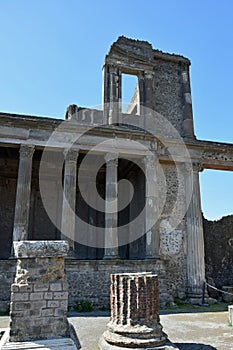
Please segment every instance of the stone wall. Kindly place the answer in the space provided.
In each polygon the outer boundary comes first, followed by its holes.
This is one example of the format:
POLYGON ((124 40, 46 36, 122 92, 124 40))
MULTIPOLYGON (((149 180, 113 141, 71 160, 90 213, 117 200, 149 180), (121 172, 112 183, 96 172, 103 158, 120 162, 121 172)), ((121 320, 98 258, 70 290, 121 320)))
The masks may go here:
MULTIPOLYGON (((173 284, 168 281, 167 282, 165 266, 164 262, 158 259, 154 260, 145 260, 111 261, 83 261, 71 260, 66 259, 66 269, 69 286, 69 306, 73 307, 78 300, 89 300, 93 302, 94 306, 99 308, 104 307, 109 307, 109 302, 110 274, 117 273, 133 272, 134 273, 148 271, 158 274, 159 282, 160 302, 163 304, 173 300, 172 294, 172 290, 167 287, 173 284)), ((184 285, 180 286, 180 293, 184 292, 184 285)), ((174 276, 173 277, 173 282, 176 283, 174 276)))
MULTIPOLYGON (((173 300, 174 295, 182 297, 185 295, 185 273, 184 265, 181 266, 180 257, 171 262, 158 259, 144 260, 128 260, 122 261, 92 260, 88 261, 86 260, 66 259, 66 270, 69 287, 69 307, 74 307, 78 300, 88 300, 93 302, 94 306, 98 308, 105 307, 109 308, 109 299, 110 273, 139 272, 149 271, 158 274, 160 287, 159 286, 160 297, 160 301, 162 305, 173 300)), ((14 280, 16 268, 16 259, 10 260, 0 260, 0 271, 2 271, 0 278, 0 311, 8 310, 10 299, 10 287, 14 280)))
POLYGON ((170 121, 180 134, 182 133, 183 113, 182 96, 182 92, 181 75, 180 66, 176 63, 168 62, 160 60, 156 66, 156 70, 154 86, 154 95, 155 97, 154 104, 155 111, 161 114, 170 121))
POLYGON ((206 274, 207 280, 211 278, 217 287, 228 286, 233 286, 233 215, 229 215, 217 221, 209 221, 204 218, 204 228, 205 250, 206 274))

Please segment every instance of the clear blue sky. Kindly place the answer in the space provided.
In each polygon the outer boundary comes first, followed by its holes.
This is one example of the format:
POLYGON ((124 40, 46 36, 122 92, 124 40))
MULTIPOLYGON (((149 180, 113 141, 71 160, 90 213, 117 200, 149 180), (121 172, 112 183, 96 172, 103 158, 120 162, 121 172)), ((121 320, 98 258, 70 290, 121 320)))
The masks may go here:
MULTIPOLYGON (((153 47, 164 51, 182 54, 190 58, 192 62, 191 71, 193 103, 196 135, 199 139, 233 142, 233 86, 233 2, 229 0, 197 0, 193 1, 181 0, 107 0, 0 0, 0 111, 64 118, 65 107, 72 103, 82 106, 93 106, 101 103, 101 70, 104 57, 113 41, 120 35, 146 40, 152 43, 153 47)), ((201 175, 202 202, 204 214, 208 218, 218 218, 233 212, 233 172, 205 171, 201 175)))

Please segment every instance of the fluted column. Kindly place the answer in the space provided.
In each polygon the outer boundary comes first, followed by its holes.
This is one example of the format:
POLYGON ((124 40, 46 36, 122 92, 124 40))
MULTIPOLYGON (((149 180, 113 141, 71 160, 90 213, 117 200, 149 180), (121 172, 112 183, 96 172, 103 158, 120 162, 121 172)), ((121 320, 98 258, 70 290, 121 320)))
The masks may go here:
POLYGON ((199 171, 203 170, 199 163, 194 163, 193 167, 189 166, 186 166, 186 196, 187 200, 191 199, 186 215, 187 243, 187 289, 188 295, 191 299, 200 298, 202 294, 202 290, 205 279, 204 243, 203 230, 203 225, 201 207, 200 193, 199 176, 199 171))
MULTIPOLYGON (((158 276, 146 271, 145 273, 133 273, 111 274, 111 295, 110 299, 111 305, 111 319, 107 326, 107 330, 104 332, 103 336, 107 344, 110 344, 120 348, 149 349, 156 348, 165 349, 164 345, 167 341, 167 335, 163 332, 159 317, 159 297, 158 276)), ((102 349, 111 349, 103 343, 102 349)), ((171 347, 175 350, 177 348, 171 347)))
POLYGON ((146 236, 146 258, 154 258, 158 256, 159 248, 159 240, 158 209, 158 187, 157 178, 158 166, 159 162, 157 154, 151 154, 145 157, 145 165, 146 187, 146 216, 145 220, 146 236))
POLYGON ((118 210, 117 187, 117 173, 118 161, 117 154, 109 153, 105 155, 106 165, 106 185, 105 208, 105 248, 104 259, 114 259, 119 258, 118 253, 118 231, 117 227, 118 221, 118 210))
POLYGON ((14 222, 13 237, 13 241, 19 241, 28 239, 28 231, 29 217, 30 203, 31 187, 32 165, 32 161, 34 150, 35 149, 33 145, 21 145, 20 150, 20 155, 18 173, 17 187, 16 198, 15 211, 14 222))
POLYGON ((66 154, 65 158, 64 181, 64 188, 62 214, 61 235, 61 239, 69 241, 70 250, 70 254, 74 253, 75 233, 75 221, 76 213, 75 215, 76 201, 76 191, 77 169, 77 163, 78 151, 70 150, 66 154))

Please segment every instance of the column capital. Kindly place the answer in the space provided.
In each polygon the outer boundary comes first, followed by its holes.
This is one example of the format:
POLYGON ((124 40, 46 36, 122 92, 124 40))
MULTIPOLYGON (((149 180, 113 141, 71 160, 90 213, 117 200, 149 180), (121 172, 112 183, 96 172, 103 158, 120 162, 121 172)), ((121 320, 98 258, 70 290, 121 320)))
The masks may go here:
POLYGON ((144 73, 146 79, 153 79, 154 77, 154 72, 152 71, 146 70, 144 73))
POLYGON ((186 170, 188 172, 200 172, 204 170, 204 168, 201 162, 187 162, 185 163, 184 164, 184 170, 186 170))
POLYGON ((192 164, 193 172, 201 172, 205 169, 204 168, 201 162, 193 162, 192 164))
POLYGON ((78 156, 79 154, 79 150, 70 149, 67 151, 66 149, 64 152, 65 160, 68 161, 77 161, 78 156))
POLYGON ((108 165, 113 165, 117 166, 118 164, 118 153, 107 153, 104 157, 105 160, 108 165))
POLYGON ((33 145, 21 144, 20 149, 20 157, 25 158, 32 158, 33 155, 35 150, 35 146, 33 145))
POLYGON ((118 68, 114 63, 111 63, 107 64, 107 65, 109 69, 110 74, 111 73, 115 73, 116 74, 118 70, 118 68))

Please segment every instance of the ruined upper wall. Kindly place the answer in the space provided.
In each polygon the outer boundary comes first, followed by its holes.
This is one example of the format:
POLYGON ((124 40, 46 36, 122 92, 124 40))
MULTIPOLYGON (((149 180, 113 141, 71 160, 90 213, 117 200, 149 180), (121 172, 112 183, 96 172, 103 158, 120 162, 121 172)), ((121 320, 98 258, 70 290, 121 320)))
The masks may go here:
POLYGON ((190 84, 189 69, 190 63, 189 59, 179 55, 164 53, 161 51, 153 49, 151 44, 145 41, 134 40, 123 37, 119 37, 116 42, 112 44, 110 50, 105 59, 103 71, 103 95, 104 113, 106 120, 110 123, 122 121, 116 118, 121 114, 122 88, 122 74, 136 75, 138 78, 138 84, 140 108, 130 108, 133 110, 138 110, 141 117, 145 117, 145 108, 159 113, 169 121, 178 131, 181 136, 185 137, 194 138, 192 107, 190 84))
POLYGON ((162 51, 157 49, 153 49, 152 45, 146 41, 140 40, 131 39, 123 36, 119 36, 117 41, 112 44, 108 53, 106 56, 106 60, 114 57, 114 55, 119 56, 120 53, 127 61, 127 57, 132 56, 136 59, 147 62, 148 65, 150 61, 153 66, 153 61, 160 59, 168 61, 177 62, 182 62, 189 65, 191 64, 190 60, 182 55, 166 53, 162 51))

